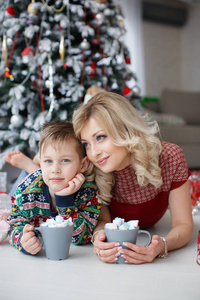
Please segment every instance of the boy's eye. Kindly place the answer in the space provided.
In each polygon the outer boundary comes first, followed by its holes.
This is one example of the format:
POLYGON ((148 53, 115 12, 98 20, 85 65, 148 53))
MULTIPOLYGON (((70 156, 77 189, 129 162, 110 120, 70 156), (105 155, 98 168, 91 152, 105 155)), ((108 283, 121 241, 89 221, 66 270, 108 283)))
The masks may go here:
POLYGON ((45 163, 51 163, 52 161, 48 159, 49 160, 45 160, 45 163))
POLYGON ((62 162, 67 163, 65 162, 69 162, 69 159, 63 159, 62 162))

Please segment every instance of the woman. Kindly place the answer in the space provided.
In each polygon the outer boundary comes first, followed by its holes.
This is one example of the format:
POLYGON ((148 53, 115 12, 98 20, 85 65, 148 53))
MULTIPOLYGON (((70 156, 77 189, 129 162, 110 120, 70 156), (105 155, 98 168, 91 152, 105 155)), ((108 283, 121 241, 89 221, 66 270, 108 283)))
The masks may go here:
POLYGON ((155 135, 160 131, 156 122, 149 121, 146 117, 141 116, 125 98, 113 93, 103 92, 96 95, 74 112, 73 121, 75 133, 85 147, 89 160, 93 163, 96 175, 95 180, 99 188, 103 205, 96 230, 93 236, 94 252, 104 262, 112 263, 116 261, 119 255, 122 255, 127 263, 139 264, 153 261, 157 256, 166 257, 167 252, 184 246, 190 239, 193 230, 193 226, 188 178, 190 173, 182 150, 176 145, 160 141, 155 135), (140 228, 145 229, 155 224, 164 214, 169 206, 170 211, 172 228, 164 239, 156 235, 152 236, 151 244, 146 248, 129 243, 125 244, 129 249, 123 249, 116 243, 105 243, 104 225, 116 217, 120 217, 126 220, 138 219, 140 228))

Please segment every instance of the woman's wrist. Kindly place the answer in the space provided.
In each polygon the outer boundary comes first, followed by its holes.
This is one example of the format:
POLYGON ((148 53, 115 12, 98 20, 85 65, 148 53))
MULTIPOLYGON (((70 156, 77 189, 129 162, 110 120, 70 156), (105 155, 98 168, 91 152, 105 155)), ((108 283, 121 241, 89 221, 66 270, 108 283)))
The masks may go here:
POLYGON ((167 246, 167 242, 165 237, 161 237, 162 240, 164 244, 164 250, 160 255, 159 253, 158 258, 167 258, 168 256, 167 246))
POLYGON ((100 232, 100 230, 96 230, 93 234, 91 241, 93 245, 94 243, 94 239, 96 235, 100 232))

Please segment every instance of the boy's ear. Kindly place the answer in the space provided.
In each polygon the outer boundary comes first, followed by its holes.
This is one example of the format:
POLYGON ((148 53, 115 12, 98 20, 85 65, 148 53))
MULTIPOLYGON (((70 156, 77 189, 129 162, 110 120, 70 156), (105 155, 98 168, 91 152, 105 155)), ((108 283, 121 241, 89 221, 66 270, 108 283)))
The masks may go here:
POLYGON ((82 173, 86 171, 88 167, 89 163, 89 160, 87 156, 86 156, 82 159, 81 163, 81 167, 80 172, 82 173))

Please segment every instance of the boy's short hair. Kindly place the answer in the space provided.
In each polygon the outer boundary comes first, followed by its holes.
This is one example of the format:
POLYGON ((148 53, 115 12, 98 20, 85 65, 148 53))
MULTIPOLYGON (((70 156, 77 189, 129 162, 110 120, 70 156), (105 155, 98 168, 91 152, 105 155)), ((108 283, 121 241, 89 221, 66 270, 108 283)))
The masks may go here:
POLYGON ((76 149, 76 150, 79 155, 81 159, 85 157, 86 153, 85 149, 81 143, 76 137, 74 131, 72 122, 68 121, 60 120, 55 120, 44 124, 42 129, 41 136, 39 143, 39 153, 41 156, 41 151, 43 150, 45 146, 49 145, 53 146, 56 142, 56 146, 63 143, 64 142, 69 141, 75 141, 76 149))

